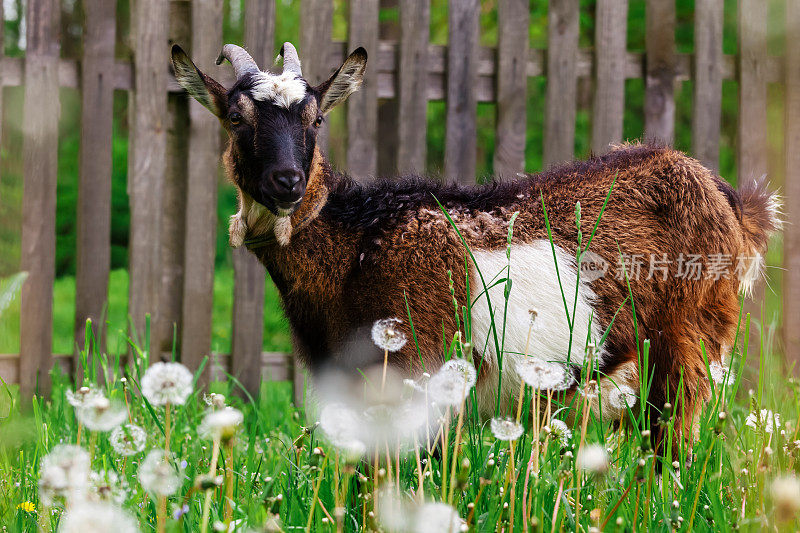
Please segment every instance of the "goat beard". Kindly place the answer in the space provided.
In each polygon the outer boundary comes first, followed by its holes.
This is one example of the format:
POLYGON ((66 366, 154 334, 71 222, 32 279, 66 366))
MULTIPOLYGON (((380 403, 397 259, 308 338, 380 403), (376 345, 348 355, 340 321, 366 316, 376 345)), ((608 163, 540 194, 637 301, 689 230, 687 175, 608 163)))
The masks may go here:
POLYGON ((276 218, 274 225, 274 231, 277 242, 282 246, 288 245, 291 239, 292 233, 292 227, 291 218, 288 216, 284 216, 276 218))

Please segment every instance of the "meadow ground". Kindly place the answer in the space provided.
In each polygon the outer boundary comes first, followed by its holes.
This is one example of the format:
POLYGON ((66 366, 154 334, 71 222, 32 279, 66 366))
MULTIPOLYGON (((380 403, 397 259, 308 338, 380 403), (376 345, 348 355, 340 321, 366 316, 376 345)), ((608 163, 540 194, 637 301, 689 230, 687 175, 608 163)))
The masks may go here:
MULTIPOLYGON (((130 368, 94 354, 82 384, 54 373, 52 399, 22 403, 13 386, 0 385, 0 521, 4 531, 101 531, 90 523, 113 518, 119 531, 128 531, 117 512, 129 516, 131 531, 191 531, 212 530, 261 531, 268 530, 503 531, 638 530, 797 530, 800 501, 798 421, 798 385, 769 366, 770 340, 763 337, 761 354, 738 354, 723 375, 715 375, 714 393, 701 418, 698 438, 693 448, 654 454, 647 416, 657 417, 665 431, 674 432, 674 417, 660 405, 650 414, 636 402, 619 428, 597 419, 585 408, 592 399, 591 382, 577 385, 588 392, 569 405, 562 405, 563 393, 541 394, 527 385, 519 420, 480 421, 475 410, 475 398, 470 375, 441 371, 427 380, 402 384, 400 395, 365 415, 352 407, 337 406, 307 415, 294 409, 289 383, 264 383, 257 400, 242 395, 235 381, 213 383, 202 393, 189 371, 148 364, 148 354, 137 349, 130 368), (407 403, 418 392, 439 398, 439 412, 407 403), (429 450, 423 443, 425 432, 434 431, 440 450, 429 450), (527 416, 535 397, 543 417, 527 416), (410 428, 421 428, 412 432, 416 446, 401 443, 410 428), (348 423, 365 424, 372 441, 348 423), (570 432, 558 421, 575 419, 570 432), (96 378, 104 372, 111 378, 102 383, 96 378)), ((456 340, 449 355, 455 360, 466 348, 456 340)), ((366 378, 366 389, 384 388, 366 378)))

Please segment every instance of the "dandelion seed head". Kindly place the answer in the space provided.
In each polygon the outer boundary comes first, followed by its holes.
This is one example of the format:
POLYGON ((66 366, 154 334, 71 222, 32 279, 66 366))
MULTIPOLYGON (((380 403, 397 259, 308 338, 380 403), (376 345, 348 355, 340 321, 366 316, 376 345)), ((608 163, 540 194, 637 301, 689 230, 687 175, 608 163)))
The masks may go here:
POLYGON ((442 502, 435 502, 433 503, 426 503, 418 507, 413 517, 413 526, 411 530, 415 533, 436 533, 460 531, 462 526, 466 523, 452 506, 442 502))
POLYGON ((159 406, 168 404, 183 405, 192 391, 193 385, 193 377, 190 371, 183 364, 170 362, 169 363, 157 362, 149 367, 141 381, 142 394, 153 405, 159 406))
POLYGON ((209 393, 211 394, 204 395, 203 399, 205 404, 215 409, 222 409, 226 407, 226 399, 224 395, 216 393, 209 393))
POLYGON ((597 399, 599 395, 599 387, 597 381, 591 379, 587 384, 579 389, 582 396, 584 396, 589 402, 593 401, 597 399))
POLYGON ((490 423, 490 427, 493 434, 498 440, 505 441, 515 441, 521 436, 524 430, 522 425, 509 418, 493 418, 490 423))
POLYGON ((157 496, 168 496, 173 494, 179 489, 182 484, 183 473, 181 468, 176 468, 173 464, 171 454, 162 450, 151 450, 139 466, 138 478, 141 485, 149 494, 157 496))
POLYGON ((399 329, 403 321, 397 318, 387 318, 376 321, 373 325, 371 331, 373 343, 381 349, 392 352, 398 351, 406 344, 407 340, 405 334, 399 329))
POLYGON ((624 410, 633 407, 636 403, 638 399, 638 394, 633 388, 627 385, 619 385, 621 386, 614 387, 606 393, 605 399, 611 407, 617 410, 624 410))
POLYGON ((557 419, 552 419, 549 424, 552 434, 557 438, 560 443, 562 447, 567 447, 571 440, 572 436, 572 432, 564 421, 557 419))
POLYGON ((598 444, 587 444, 580 449, 575 462, 580 469, 599 474, 606 472, 609 466, 609 459, 607 450, 602 446, 598 444))
POLYGON ((117 533, 138 533, 138 526, 134 518, 117 506, 107 503, 97 503, 83 502, 68 509, 61 518, 57 533, 106 533, 110 531, 117 533))
POLYGON ((800 480, 794 473, 776 478, 772 483, 770 488, 775 509, 776 514, 779 521, 789 520, 796 516, 800 509, 800 480))
POLYGON ((717 385, 721 385, 725 380, 726 369, 720 361, 712 361, 709 365, 709 370, 711 379, 713 383, 717 385))
POLYGON ((202 421, 198 429, 198 433, 202 438, 217 440, 227 440, 233 437, 237 429, 243 423, 244 419, 242 412, 232 407, 226 407, 219 410, 209 412, 202 421))
POLYGON ((476 382, 477 374, 473 364, 463 359, 451 359, 444 364, 437 373, 431 377, 428 386, 428 391, 432 401, 442 406, 460 406, 476 382))
POLYGON ((56 497, 74 498, 78 497, 86 490, 90 468, 90 455, 79 446, 68 444, 61 444, 54 447, 49 454, 42 459, 40 467, 39 492, 40 497, 46 505, 52 505, 56 497))
POLYGON ((109 432, 124 422, 127 416, 127 412, 123 404, 117 402, 112 402, 101 394, 85 402, 79 407, 75 408, 76 416, 81 424, 92 431, 109 432))
POLYGON ((752 412, 745 418, 745 424, 753 429, 762 430, 769 434, 781 427, 781 419, 779 414, 767 409, 762 409, 756 413, 752 412))
POLYGON ((147 435, 145 431, 140 426, 133 424, 127 424, 116 427, 112 432, 109 439, 114 450, 119 454, 125 456, 130 456, 135 455, 143 451, 146 443, 147 435))
POLYGON ((571 385, 572 379, 561 364, 546 361, 533 357, 524 357, 516 362, 516 370, 522 380, 531 387, 538 390, 546 390, 559 391, 567 389, 571 385))
POLYGON ((68 389, 65 393, 65 396, 69 404, 75 408, 79 408, 99 397, 103 396, 102 392, 92 386, 83 386, 74 391, 68 389))
POLYGON ((93 471, 89 474, 88 485, 88 491, 89 499, 95 501, 104 501, 121 505, 127 500, 127 483, 119 478, 118 474, 112 470, 102 470, 98 472, 93 471))

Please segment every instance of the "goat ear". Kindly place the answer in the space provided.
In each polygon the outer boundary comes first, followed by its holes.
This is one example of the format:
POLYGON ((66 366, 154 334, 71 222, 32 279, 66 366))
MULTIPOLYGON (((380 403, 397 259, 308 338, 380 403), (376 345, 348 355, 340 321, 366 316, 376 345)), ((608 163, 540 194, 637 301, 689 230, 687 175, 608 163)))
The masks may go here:
POLYGON ((180 86, 184 88, 191 96, 221 119, 226 109, 227 91, 216 81, 199 70, 181 47, 177 45, 172 46, 171 57, 176 79, 180 86))
POLYGON ((320 107, 321 113, 325 115, 336 106, 342 102, 360 87, 366 67, 367 57, 367 52, 362 46, 353 51, 335 73, 325 82, 315 89, 321 94, 320 107))

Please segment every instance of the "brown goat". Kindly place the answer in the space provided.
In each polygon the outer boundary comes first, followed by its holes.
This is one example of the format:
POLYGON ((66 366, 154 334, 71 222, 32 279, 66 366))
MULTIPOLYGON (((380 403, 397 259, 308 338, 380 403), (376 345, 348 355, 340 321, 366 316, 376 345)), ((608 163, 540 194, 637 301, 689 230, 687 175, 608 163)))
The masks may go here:
MULTIPOLYGON (((738 192, 697 161, 670 148, 641 144, 618 146, 604 156, 556 167, 521 179, 465 188, 410 176, 363 185, 332 169, 316 145, 316 134, 328 111, 359 87, 366 63, 366 51, 358 48, 329 80, 314 88, 302 79, 295 49, 286 42, 282 74, 262 72, 242 48, 227 44, 222 55, 233 63, 238 82, 227 90, 199 71, 178 46, 172 49, 177 81, 219 118, 231 137, 223 159, 229 176, 239 190, 240 210, 231 222, 231 244, 246 243, 268 270, 280 292, 298 356, 314 373, 327 365, 355 367, 352 343, 368 337, 372 322, 389 317, 403 318, 402 330, 416 339, 389 356, 392 365, 414 375, 443 363, 443 338, 452 340, 457 328, 449 278, 457 305, 469 308, 474 363, 479 370, 477 396, 481 413, 492 414, 498 396, 506 410, 521 381, 512 364, 504 364, 500 381, 500 362, 528 355, 572 365, 571 372, 583 365, 588 342, 598 343, 596 372, 603 397, 619 386, 639 390, 639 355, 645 338, 650 341, 650 372, 654 377, 648 403, 657 406, 672 400, 686 436, 699 408, 711 392, 701 342, 713 368, 719 368, 731 349, 739 317, 739 292, 748 289, 759 275, 770 234, 779 228, 777 198, 757 183, 738 192), (576 203, 580 202, 584 248, 596 220, 600 219, 590 247, 577 267, 576 203), (513 281, 505 310, 504 284, 490 281, 509 272, 513 281), (505 341, 496 344, 490 308, 498 329, 505 319, 505 341), (516 212, 509 259, 506 254, 509 223, 516 212), (530 310, 536 310, 536 332, 529 338, 530 310), (594 262, 577 281, 588 257, 594 262)), ((603 401, 603 416, 620 417, 622 410, 603 401)), ((381 360, 382 352, 372 346, 371 360, 381 360)))

